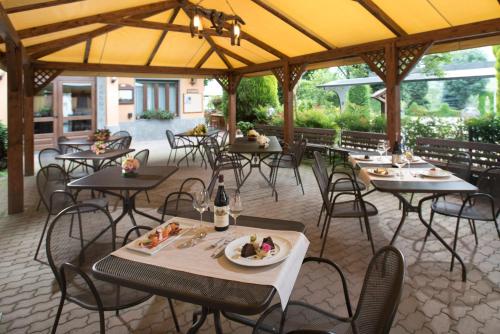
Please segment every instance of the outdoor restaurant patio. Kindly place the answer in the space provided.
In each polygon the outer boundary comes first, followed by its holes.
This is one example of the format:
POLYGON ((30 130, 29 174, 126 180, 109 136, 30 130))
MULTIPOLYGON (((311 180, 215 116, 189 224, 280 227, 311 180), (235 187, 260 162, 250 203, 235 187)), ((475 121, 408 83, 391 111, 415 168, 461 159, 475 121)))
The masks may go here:
POLYGON ((494 141, 454 140, 421 136, 402 144, 400 84, 425 54, 500 44, 500 2, 483 0, 471 7, 468 1, 435 0, 403 6, 385 0, 321 1, 317 4, 252 0, 161 1, 129 0, 114 3, 94 0, 56 0, 52 1, 0 1, 0 63, 8 76, 8 161, 6 177, 0 177, 0 333, 305 333, 498 333, 500 329, 500 144, 494 141), (33 98, 58 75, 119 76, 127 74, 133 77, 215 78, 227 96, 227 126, 198 125, 186 131, 162 130, 163 140, 139 140, 123 129, 115 133, 95 127, 74 137, 51 138, 54 146, 35 153, 33 121, 33 98), (306 70, 365 62, 385 85, 384 105, 385 132, 360 132, 347 129, 319 129, 294 126, 294 89, 306 70), (275 75, 283 96, 282 125, 255 125, 255 130, 237 129, 238 87, 243 77, 275 75), (233 215, 228 229, 218 233, 222 216, 233 215), (229 198, 221 195, 221 183, 229 198))

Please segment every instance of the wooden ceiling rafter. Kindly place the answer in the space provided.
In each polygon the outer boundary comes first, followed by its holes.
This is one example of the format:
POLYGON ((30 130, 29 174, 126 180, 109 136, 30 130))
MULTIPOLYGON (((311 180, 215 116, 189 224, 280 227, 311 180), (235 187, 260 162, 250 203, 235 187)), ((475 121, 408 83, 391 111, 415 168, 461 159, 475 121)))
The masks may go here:
POLYGON ((22 39, 34 37, 42 35, 61 31, 69 29, 78 28, 82 26, 99 23, 105 20, 111 20, 123 18, 150 12, 159 11, 159 12, 169 10, 174 8, 178 5, 177 1, 171 0, 169 1, 162 1, 140 6, 126 8, 118 10, 95 15, 92 15, 43 25, 22 29, 18 31, 19 37, 22 39))
POLYGON ((195 68, 201 68, 203 65, 213 53, 214 51, 214 49, 213 48, 209 48, 207 51, 198 62, 195 66, 195 68))
POLYGON ((85 50, 84 52, 83 63, 88 63, 91 47, 92 41, 93 40, 89 38, 86 42, 85 50))
POLYGON ((260 0, 252 0, 255 4, 262 8, 266 11, 270 13, 298 31, 326 49, 329 50, 333 49, 336 46, 333 46, 316 35, 310 32, 296 22, 279 11, 260 0))
POLYGON ((48 8, 54 6, 58 6, 62 5, 67 4, 84 1, 85 0, 51 0, 53 1, 49 1, 38 3, 30 4, 7 8, 5 11, 8 14, 12 14, 27 11, 39 9, 48 8))
MULTIPOLYGON (((110 32, 120 28, 119 26, 111 25, 107 25, 88 32, 78 34, 34 45, 27 47, 27 50, 33 59, 38 59, 61 50, 85 41, 99 36, 110 32)), ((138 14, 132 17, 136 19, 141 19, 149 17, 164 11, 163 9, 156 9, 149 12, 138 14)))
MULTIPOLYGON (((158 51, 166 36, 168 32, 168 30, 163 30, 163 31, 157 41, 152 51, 147 60, 146 65, 149 66, 152 62, 158 51)), ((180 10, 180 7, 176 7, 173 11, 173 12, 168 21, 167 24, 172 24, 175 20, 180 10)))
POLYGON ((376 4, 371 0, 354 0, 357 2, 364 8, 381 23, 393 33, 398 37, 407 35, 406 31, 400 26, 388 15, 376 4))
POLYGON ((229 61, 222 50, 220 48, 214 41, 211 36, 205 35, 203 36, 207 42, 208 42, 218 56, 223 62, 228 69, 232 70, 233 68, 232 64, 229 61))

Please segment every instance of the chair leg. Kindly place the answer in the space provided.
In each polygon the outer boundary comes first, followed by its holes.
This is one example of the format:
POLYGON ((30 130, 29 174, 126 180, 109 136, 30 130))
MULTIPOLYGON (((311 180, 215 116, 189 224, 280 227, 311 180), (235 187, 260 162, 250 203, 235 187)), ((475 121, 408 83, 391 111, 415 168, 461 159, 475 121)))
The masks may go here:
POLYGON ((61 291, 61 297, 60 301, 56 315, 52 329, 51 333, 54 334, 55 334, 57 329, 60 318, 64 304, 65 300, 65 291, 61 291))
POLYGON ((35 255, 34 256, 34 260, 37 261, 42 262, 37 259, 39 251, 40 250, 43 239, 48 225, 50 217, 50 212, 47 216, 40 238, 36 251, 35 255))
MULTIPOLYGON (((429 223, 429 228, 432 224, 435 212, 431 210, 431 213, 429 223)), ((424 238, 424 243, 425 243, 427 239, 430 234, 430 230, 427 230, 426 234, 424 238)))
POLYGON ((173 149, 171 149, 169 155, 167 162, 167 167, 169 164, 172 153, 173 149))
POLYGON ((320 238, 323 238, 325 231, 326 226, 329 215, 330 216, 328 212, 326 212, 325 217, 323 223, 322 230, 320 236, 320 238))
MULTIPOLYGON (((322 245, 322 247, 320 253, 320 257, 324 256, 323 255, 324 249, 326 245, 326 241, 328 236, 329 229, 331 221, 331 215, 330 218, 329 218, 326 226, 326 230, 322 245)), ((326 224, 326 221, 325 222, 326 224)))
POLYGON ((147 191, 145 191, 145 193, 148 203, 150 203, 150 199, 147 191))
POLYGON ((36 211, 40 211, 39 210, 42 202, 41 197, 38 201, 36 209, 36 211))
POLYGON ((100 328, 100 332, 101 334, 105 334, 105 320, 104 313, 103 309, 99 307, 98 311, 99 315, 100 328))
MULTIPOLYGON (((453 251, 456 252, 456 246, 458 237, 458 233, 459 229, 460 218, 457 218, 457 222, 455 234, 453 245, 453 251)), ((450 267, 450 271, 452 271, 454 266, 454 256, 452 255, 451 263, 450 267)))
POLYGON ((476 228, 475 220, 468 219, 469 225, 473 234, 474 234, 475 240, 476 245, 478 245, 477 229, 476 228))
POLYGON ((293 168, 295 180, 296 180, 296 184, 298 187, 299 183, 299 182, 296 169, 294 168, 293 168))
POLYGON ((372 250, 372 254, 374 255, 375 253, 375 249, 373 239, 371 232, 371 230, 368 217, 365 215, 364 219, 365 223, 365 227, 367 232, 368 238, 370 242, 372 250))
POLYGON ((317 223, 317 227, 319 227, 321 220, 322 215, 324 210, 325 210, 325 206, 323 202, 320 212, 320 215, 319 215, 317 223))
POLYGON ((180 327, 178 321, 173 304, 170 298, 167 298, 169 305, 172 316, 177 333, 178 332, 180 332, 180 327))
POLYGON ((298 178, 298 181, 301 187, 303 195, 305 195, 303 184, 301 178, 300 173, 298 168, 296 168, 296 174, 298 178))
POLYGON ((497 220, 495 219, 494 221, 498 236, 499 240, 500 238, 500 231, 497 220))

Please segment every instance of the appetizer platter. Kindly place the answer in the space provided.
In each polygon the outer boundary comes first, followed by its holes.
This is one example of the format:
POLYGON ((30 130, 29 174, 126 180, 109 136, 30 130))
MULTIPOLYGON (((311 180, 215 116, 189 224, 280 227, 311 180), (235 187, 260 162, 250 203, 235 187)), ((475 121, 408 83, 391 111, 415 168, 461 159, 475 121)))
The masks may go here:
POLYGON ((451 174, 450 172, 442 170, 438 168, 431 168, 427 170, 421 172, 421 175, 425 177, 438 178, 446 178, 450 176, 451 174))
POLYGON ((368 168, 367 171, 370 174, 381 177, 391 177, 394 175, 390 170, 386 168, 379 167, 377 168, 368 168))
POLYGON ((237 239, 228 244, 225 249, 225 255, 228 260, 232 262, 243 266, 254 267, 266 266, 280 262, 287 258, 291 250, 292 246, 290 242, 282 237, 276 236, 250 235, 252 236, 245 236, 237 239))
POLYGON ((127 244, 126 247, 129 249, 150 255, 153 255, 160 250, 174 241, 182 235, 190 230, 192 226, 187 224, 183 224, 175 222, 165 223, 143 235, 137 239, 127 244))

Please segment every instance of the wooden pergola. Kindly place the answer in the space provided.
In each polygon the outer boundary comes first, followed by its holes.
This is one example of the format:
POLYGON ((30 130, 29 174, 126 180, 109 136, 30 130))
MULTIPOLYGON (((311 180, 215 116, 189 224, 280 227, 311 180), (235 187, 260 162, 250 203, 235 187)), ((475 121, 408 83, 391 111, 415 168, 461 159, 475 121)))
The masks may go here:
POLYGON ((23 211, 23 175, 34 175, 33 95, 61 73, 85 75, 118 75, 212 77, 220 83, 229 96, 229 123, 230 140, 234 139, 236 124, 236 90, 242 77, 273 73, 282 87, 284 96, 284 135, 287 142, 293 139, 293 89, 306 69, 310 69, 364 62, 384 81, 387 89, 387 134, 392 142, 400 136, 400 83, 425 53, 440 52, 500 43, 500 5, 498 0, 456 1, 438 0, 402 2, 386 0, 318 0, 314 1, 230 0, 203 0, 200 5, 205 8, 238 15, 247 23, 242 26, 241 46, 230 45, 231 27, 226 21, 221 32, 211 27, 209 20, 203 19, 204 28, 200 36, 191 37, 190 22, 192 14, 186 7, 198 4, 187 0, 128 0, 114 1, 92 0, 5 0, 0 2, 0 64, 8 73, 8 212, 15 213, 23 211))

